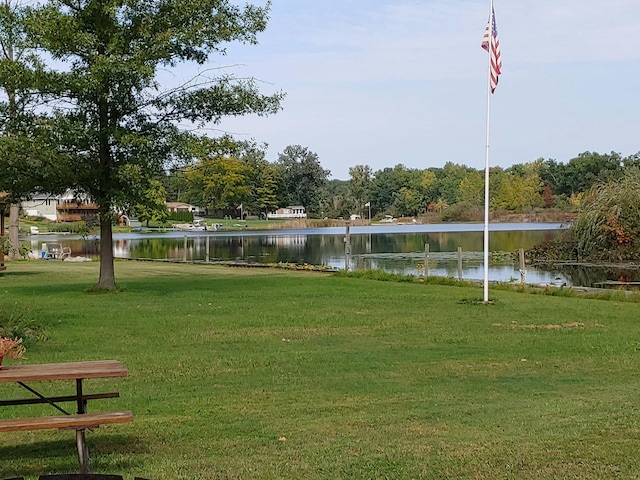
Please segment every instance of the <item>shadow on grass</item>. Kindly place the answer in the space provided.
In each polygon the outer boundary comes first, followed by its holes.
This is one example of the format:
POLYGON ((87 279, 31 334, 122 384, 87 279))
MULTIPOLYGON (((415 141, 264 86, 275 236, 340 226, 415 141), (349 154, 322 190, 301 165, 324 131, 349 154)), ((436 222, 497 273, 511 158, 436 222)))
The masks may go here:
MULTIPOLYGON (((36 476, 59 472, 77 471, 79 467, 76 447, 74 441, 69 439, 60 440, 42 441, 16 446, 0 446, 0 478, 16 476, 36 476)), ((101 456, 118 456, 117 468, 124 470, 131 469, 136 466, 130 455, 148 453, 147 445, 138 437, 119 435, 107 435, 88 439, 88 447, 92 464, 101 463, 101 456)))
POLYGON ((5 277, 15 277, 36 276, 44 274, 42 273, 44 272, 30 271, 11 271, 9 267, 8 269, 2 272, 0 272, 0 278, 5 277))
MULTIPOLYGON (((57 295, 68 294, 82 294, 91 295, 90 290, 94 288, 94 284, 88 282, 86 283, 65 283, 57 284, 49 283, 45 285, 37 285, 29 286, 27 292, 28 296, 45 297, 53 294, 57 295)), ((117 294, 120 292, 107 292, 110 293, 117 294)))
MULTIPOLYGON (((160 294, 187 292, 202 290, 210 291, 213 285, 219 284, 224 285, 227 290, 232 290, 236 288, 245 288, 247 284, 264 284, 264 279, 252 277, 234 277, 230 276, 214 277, 207 277, 205 282, 202 278, 187 278, 179 276, 173 277, 169 276, 143 279, 121 277, 116 279, 117 290, 111 291, 98 288, 93 283, 71 283, 40 285, 29 286, 28 295, 38 298, 44 298, 51 295, 60 296, 81 294, 88 297, 101 296, 135 294, 142 292, 154 292, 160 294)), ((296 285, 296 278, 290 278, 292 285, 296 285)), ((323 274, 318 278, 325 278, 323 274)))

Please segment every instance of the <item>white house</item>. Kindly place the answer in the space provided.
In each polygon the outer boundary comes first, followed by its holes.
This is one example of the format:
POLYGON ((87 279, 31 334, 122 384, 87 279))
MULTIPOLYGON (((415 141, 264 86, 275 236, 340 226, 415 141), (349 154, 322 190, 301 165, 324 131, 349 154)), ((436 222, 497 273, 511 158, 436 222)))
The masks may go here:
POLYGON ((34 196, 30 199, 22 202, 21 205, 22 210, 26 216, 33 217, 42 217, 53 221, 57 221, 57 206, 62 200, 62 196, 53 196, 49 194, 39 194, 34 196))
POLYGON ((97 206, 91 201, 89 197, 83 194, 77 194, 68 189, 63 195, 54 195, 43 193, 35 195, 28 200, 21 202, 21 208, 24 214, 29 217, 41 217, 53 221, 77 221, 88 218, 94 218, 97 214, 97 206))
POLYGON ((166 205, 169 212, 190 212, 196 215, 201 215, 205 213, 205 212, 201 207, 193 205, 183 202, 166 202, 166 205))
POLYGON ((304 206, 289 206, 284 208, 281 208, 272 213, 268 213, 267 216, 268 219, 285 219, 306 218, 307 216, 304 206))

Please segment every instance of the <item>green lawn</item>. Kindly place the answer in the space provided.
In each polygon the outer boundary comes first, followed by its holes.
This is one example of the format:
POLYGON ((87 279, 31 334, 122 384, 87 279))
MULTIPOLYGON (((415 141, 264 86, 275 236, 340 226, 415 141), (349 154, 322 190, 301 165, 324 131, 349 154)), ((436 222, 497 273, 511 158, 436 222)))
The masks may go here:
MULTIPOLYGON (((637 303, 546 296, 491 290, 492 305, 478 304, 483 288, 384 282, 318 273, 123 262, 116 263, 119 294, 85 293, 97 279, 98 263, 10 262, 0 280, 0 309, 6 318, 24 313, 47 332, 48 340, 31 346, 26 363, 118 358, 130 369, 127 379, 87 380, 86 391, 119 390, 122 398, 90 402, 90 410, 133 410, 134 423, 102 427, 87 435, 95 471, 156 479, 581 479, 640 478, 640 324, 637 303)), ((0 477, 78 471, 73 432, 38 431, 0 434, 0 477)), ((0 417, 55 414, 49 406, 0 408, 0 417)), ((24 396, 17 386, 0 383, 0 399, 24 396)), ((58 382, 40 385, 48 393, 62 390, 58 382)))

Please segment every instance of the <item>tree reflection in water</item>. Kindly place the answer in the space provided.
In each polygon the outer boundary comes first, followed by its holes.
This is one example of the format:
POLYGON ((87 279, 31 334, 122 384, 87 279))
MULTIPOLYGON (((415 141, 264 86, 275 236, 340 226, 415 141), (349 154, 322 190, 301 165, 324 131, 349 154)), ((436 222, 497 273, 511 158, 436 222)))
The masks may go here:
MULTIPOLYGON (((331 228, 330 233, 317 229, 311 230, 252 232, 203 232, 155 234, 128 234, 114 236, 114 255, 121 258, 154 259, 181 261, 185 260, 185 243, 187 261, 203 262, 208 258, 210 262, 289 263, 324 265, 339 269, 344 268, 344 230, 331 228)), ((461 246, 463 253, 463 278, 481 280, 483 276, 483 233, 477 224, 469 231, 419 231, 433 227, 424 225, 393 233, 384 228, 371 228, 371 233, 351 233, 352 269, 381 269, 393 273, 421 275, 423 271, 425 244, 429 244, 430 256, 429 275, 458 277, 457 249, 461 246)), ((512 255, 494 255, 490 263, 490 281, 520 281, 517 251, 521 248, 527 249, 555 238, 562 232, 557 227, 546 230, 526 230, 536 225, 525 225, 520 229, 505 231, 490 231, 490 252, 507 252, 512 255)), ((590 286, 606 280, 639 280, 639 271, 600 267, 550 266, 527 266, 527 283, 560 284, 590 286)), ((98 238, 66 238, 62 236, 51 240, 72 248, 72 255, 97 256, 99 252, 98 238)), ((32 249, 37 252, 46 238, 31 237, 32 249)))

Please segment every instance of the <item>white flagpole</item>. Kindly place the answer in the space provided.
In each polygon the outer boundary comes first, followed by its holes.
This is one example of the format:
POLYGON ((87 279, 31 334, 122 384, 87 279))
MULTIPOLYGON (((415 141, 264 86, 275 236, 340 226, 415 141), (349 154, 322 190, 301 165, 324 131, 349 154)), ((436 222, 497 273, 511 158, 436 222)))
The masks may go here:
POLYGON ((488 66, 487 101, 486 136, 485 163, 485 185, 484 200, 485 204, 484 219, 484 293, 483 300, 486 304, 489 300, 488 284, 489 280, 489 182, 490 148, 490 117, 491 95, 491 45, 494 40, 492 33, 494 19, 493 18, 493 0, 491 0, 490 10, 489 31, 488 66))

